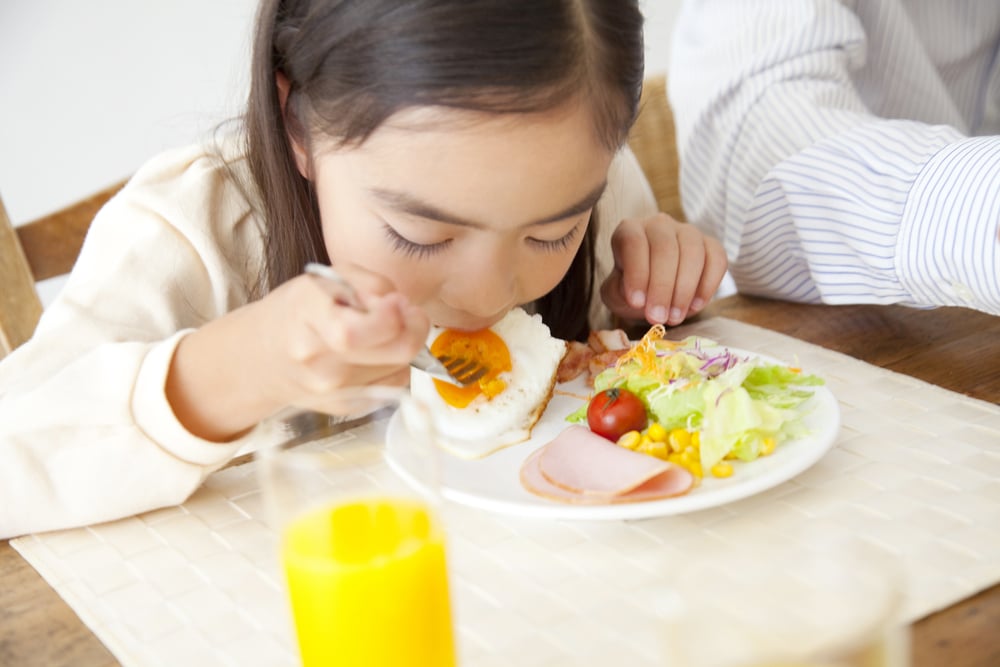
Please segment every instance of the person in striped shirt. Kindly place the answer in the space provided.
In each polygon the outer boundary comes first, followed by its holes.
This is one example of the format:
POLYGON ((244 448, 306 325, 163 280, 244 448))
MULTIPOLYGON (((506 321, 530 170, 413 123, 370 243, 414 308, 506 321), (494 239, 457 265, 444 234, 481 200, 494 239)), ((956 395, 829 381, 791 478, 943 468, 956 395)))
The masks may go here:
POLYGON ((724 242, 733 278, 741 292, 803 302, 904 304, 921 307, 957 305, 1000 315, 1000 3, 995 0, 802 0, 769 3, 740 0, 688 0, 676 24, 668 85, 677 128, 681 192, 688 220, 724 242))

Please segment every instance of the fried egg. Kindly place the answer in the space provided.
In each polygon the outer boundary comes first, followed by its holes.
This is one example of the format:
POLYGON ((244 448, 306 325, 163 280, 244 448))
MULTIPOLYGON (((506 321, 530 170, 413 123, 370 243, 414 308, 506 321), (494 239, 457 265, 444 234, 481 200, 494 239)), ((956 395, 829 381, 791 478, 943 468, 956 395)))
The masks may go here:
POLYGON ((434 413, 442 446, 453 454, 466 459, 480 458, 507 446, 527 440, 551 397, 557 368, 566 350, 566 341, 553 337, 539 315, 530 315, 521 308, 515 308, 489 329, 471 332, 433 328, 427 341, 434 356, 454 356, 482 362, 489 370, 480 380, 466 387, 459 387, 432 378, 422 371, 414 370, 411 375, 411 393, 434 413))

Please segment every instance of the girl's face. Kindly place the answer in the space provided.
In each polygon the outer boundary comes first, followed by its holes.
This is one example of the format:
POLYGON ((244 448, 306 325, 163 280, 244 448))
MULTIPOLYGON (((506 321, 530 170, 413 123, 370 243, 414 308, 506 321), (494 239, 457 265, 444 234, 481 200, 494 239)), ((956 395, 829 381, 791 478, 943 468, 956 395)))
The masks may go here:
POLYGON ((406 110, 391 118, 358 148, 317 150, 311 162, 327 250, 334 266, 353 265, 386 277, 415 304, 422 307, 436 326, 473 330, 492 325, 514 307, 534 301, 549 292, 563 278, 581 243, 593 208, 604 189, 613 154, 596 139, 590 115, 583 105, 569 105, 557 111, 527 115, 489 115, 435 107, 406 110))

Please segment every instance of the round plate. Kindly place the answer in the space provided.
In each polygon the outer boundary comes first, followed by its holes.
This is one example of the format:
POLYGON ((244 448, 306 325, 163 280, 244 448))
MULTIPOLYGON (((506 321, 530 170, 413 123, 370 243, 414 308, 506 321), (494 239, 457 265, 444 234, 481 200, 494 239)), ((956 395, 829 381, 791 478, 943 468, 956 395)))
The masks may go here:
MULTIPOLYGON (((580 406, 589 393, 584 380, 579 379, 559 385, 528 441, 501 450, 482 459, 465 460, 444 453, 441 474, 441 493, 445 498, 461 504, 503 514, 556 519, 609 520, 637 519, 684 513, 723 505, 769 489, 796 476, 817 462, 832 447, 839 429, 840 418, 837 400, 825 386, 814 387, 812 397, 801 406, 809 435, 780 444, 772 454, 747 463, 734 461, 734 476, 723 479, 706 476, 700 485, 685 495, 653 501, 602 505, 575 505, 542 498, 529 492, 521 485, 519 477, 521 465, 531 452, 549 442, 570 424, 564 419, 580 406)), ((408 471, 414 467, 406 460, 406 447, 393 446, 392 440, 403 437, 401 425, 394 414, 387 433, 389 462, 393 469, 411 484, 417 482, 408 471)), ((767 358, 734 348, 728 348, 737 354, 767 358)))

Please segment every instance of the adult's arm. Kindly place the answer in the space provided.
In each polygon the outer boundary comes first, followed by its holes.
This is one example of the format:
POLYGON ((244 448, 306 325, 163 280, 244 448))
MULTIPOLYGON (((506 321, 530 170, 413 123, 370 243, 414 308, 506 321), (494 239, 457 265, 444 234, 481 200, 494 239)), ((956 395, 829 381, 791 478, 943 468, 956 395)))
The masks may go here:
MULTIPOLYGON (((743 292, 805 302, 850 303, 901 303, 918 306, 959 305, 1000 314, 1000 136, 968 137, 959 124, 878 118, 864 105, 852 75, 865 66, 873 51, 863 23, 847 4, 833 0, 749 4, 740 0, 695 0, 685 4, 677 25, 669 81, 669 95, 677 123, 682 195, 688 219, 724 241, 737 287, 743 292)), ((880 3, 898 52, 919 53, 919 41, 901 7, 889 1, 880 3)), ((931 81, 898 81, 929 100, 942 100, 945 93, 931 81)), ((959 118, 930 108, 927 117, 959 118)), ((899 71, 919 71, 919 63, 904 63, 899 71)))

